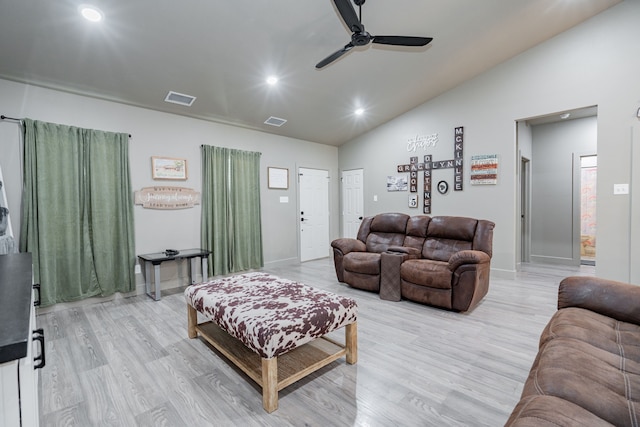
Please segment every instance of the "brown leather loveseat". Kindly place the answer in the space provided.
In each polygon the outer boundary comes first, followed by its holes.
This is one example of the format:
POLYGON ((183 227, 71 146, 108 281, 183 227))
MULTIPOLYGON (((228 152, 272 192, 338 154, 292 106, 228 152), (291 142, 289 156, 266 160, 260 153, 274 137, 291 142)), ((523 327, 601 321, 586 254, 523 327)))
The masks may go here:
POLYGON ((338 280, 356 288, 380 293, 381 298, 396 301, 402 298, 456 311, 469 311, 486 295, 488 289, 494 222, 463 217, 418 215, 412 217, 399 213, 383 213, 363 220, 356 239, 345 238, 333 240, 334 262, 338 280))
POLYGON ((558 297, 558 310, 552 317, 540 337, 539 350, 524 386, 521 398, 505 426, 637 426, 640 418, 640 286, 591 277, 568 277, 560 283, 558 297))

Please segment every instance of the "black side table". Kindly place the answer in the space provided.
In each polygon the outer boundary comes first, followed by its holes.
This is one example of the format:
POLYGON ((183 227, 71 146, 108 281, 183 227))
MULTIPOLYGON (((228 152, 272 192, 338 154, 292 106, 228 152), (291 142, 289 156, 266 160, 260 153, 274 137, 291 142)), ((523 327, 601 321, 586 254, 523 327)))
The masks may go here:
POLYGON ((165 261, 186 259, 190 260, 189 265, 189 284, 195 284, 193 273, 196 268, 196 262, 195 258, 201 258, 203 282, 207 280, 208 256, 211 252, 206 249, 189 249, 179 250, 179 253, 175 255, 168 255, 164 252, 153 253, 140 255, 138 257, 145 267, 145 290, 148 295, 156 300, 161 300, 160 269, 160 264, 165 261), (153 266, 154 286, 154 292, 151 294, 151 266, 153 266))

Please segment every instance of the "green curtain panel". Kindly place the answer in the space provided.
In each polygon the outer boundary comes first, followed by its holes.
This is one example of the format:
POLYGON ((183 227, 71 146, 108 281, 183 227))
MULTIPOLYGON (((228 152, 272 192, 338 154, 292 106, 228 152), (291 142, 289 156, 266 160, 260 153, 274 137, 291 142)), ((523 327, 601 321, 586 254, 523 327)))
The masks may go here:
POLYGON ((209 275, 219 275, 263 267, 260 200, 260 153, 202 145, 202 171, 203 181, 202 202, 201 241, 202 247, 212 251, 211 260, 209 264, 209 275))
POLYGON ((43 306, 95 296, 107 296, 117 292, 129 292, 135 289, 134 267, 135 257, 133 218, 133 204, 129 170, 127 134, 104 132, 24 119, 24 174, 23 215, 20 239, 20 251, 33 253, 35 282, 41 284, 41 298, 43 306))

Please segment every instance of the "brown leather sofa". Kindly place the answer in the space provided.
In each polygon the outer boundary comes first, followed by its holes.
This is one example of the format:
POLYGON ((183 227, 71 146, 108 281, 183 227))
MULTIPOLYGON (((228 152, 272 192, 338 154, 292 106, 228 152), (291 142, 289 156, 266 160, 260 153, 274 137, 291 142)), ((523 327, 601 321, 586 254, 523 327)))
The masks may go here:
POLYGON ((363 219, 356 239, 341 238, 333 241, 334 263, 338 280, 356 288, 380 293, 381 298, 398 301, 402 298, 457 311, 468 311, 476 305, 488 292, 490 264, 492 253, 493 222, 462 217, 444 216, 431 217, 423 215, 410 217, 400 213, 385 213, 363 219))
POLYGON ((638 426, 640 416, 640 286, 591 277, 569 277, 560 282, 558 298, 558 311, 554 314, 541 335, 538 353, 525 383, 521 398, 505 426, 638 426))

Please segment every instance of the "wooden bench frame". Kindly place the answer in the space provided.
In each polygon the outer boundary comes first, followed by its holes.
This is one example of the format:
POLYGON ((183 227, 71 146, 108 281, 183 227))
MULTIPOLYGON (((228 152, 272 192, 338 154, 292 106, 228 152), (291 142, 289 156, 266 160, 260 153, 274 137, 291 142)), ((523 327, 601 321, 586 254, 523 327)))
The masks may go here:
POLYGON ((262 388, 263 402, 263 408, 270 413, 278 409, 278 392, 288 386, 345 355, 348 364, 357 364, 357 322, 345 325, 345 341, 344 345, 324 336, 314 340, 277 357, 269 358, 262 358, 239 341, 211 321, 197 323, 197 310, 187 303, 188 315, 188 336, 193 339, 200 335, 231 362, 245 373, 262 388), (279 370, 278 359, 281 361, 279 370))

